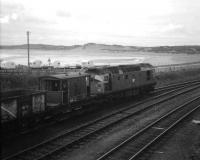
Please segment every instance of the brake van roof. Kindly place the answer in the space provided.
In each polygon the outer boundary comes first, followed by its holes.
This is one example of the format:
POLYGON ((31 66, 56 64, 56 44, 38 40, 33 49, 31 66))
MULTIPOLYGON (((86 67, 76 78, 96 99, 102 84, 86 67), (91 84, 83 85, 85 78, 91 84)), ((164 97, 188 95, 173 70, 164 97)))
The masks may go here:
POLYGON ((75 74, 69 74, 71 75, 65 74, 56 74, 44 76, 41 76, 40 79, 52 79, 61 80, 73 78, 83 77, 88 76, 88 74, 82 73, 79 74, 79 73, 75 74))

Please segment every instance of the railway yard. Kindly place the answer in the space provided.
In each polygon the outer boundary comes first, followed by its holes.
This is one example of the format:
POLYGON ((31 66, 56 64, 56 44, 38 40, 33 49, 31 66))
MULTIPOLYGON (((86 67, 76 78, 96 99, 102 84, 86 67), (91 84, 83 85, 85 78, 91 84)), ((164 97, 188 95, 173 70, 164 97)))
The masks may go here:
POLYGON ((68 119, 58 117, 52 122, 47 125, 41 126, 34 130, 28 130, 3 141, 2 150, 3 159, 11 160, 32 159, 38 160, 45 159, 67 159, 72 160, 87 159, 87 160, 120 159, 199 159, 199 152, 198 143, 200 132, 198 123, 192 123, 200 120, 199 116, 200 112, 200 80, 195 80, 182 83, 177 83, 158 87, 152 92, 146 95, 137 97, 136 100, 128 100, 122 103, 113 105, 109 107, 110 104, 102 106, 102 108, 91 112, 68 119))
POLYGON ((189 1, 185 0, 160 0, 96 1, 88 0, 82 1, 66 0, 0 0, 1 6, 0 24, 1 28, 0 49, 0 75, 1 135, 1 160, 200 160, 200 37, 199 20, 200 0, 189 1))

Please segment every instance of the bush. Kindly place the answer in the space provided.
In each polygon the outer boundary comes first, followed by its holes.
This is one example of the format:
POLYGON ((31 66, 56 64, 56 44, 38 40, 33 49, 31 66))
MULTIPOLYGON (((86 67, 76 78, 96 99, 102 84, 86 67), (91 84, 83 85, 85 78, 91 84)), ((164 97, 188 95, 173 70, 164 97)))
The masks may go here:
POLYGON ((190 69, 186 70, 185 68, 185 70, 169 72, 163 72, 158 75, 155 76, 155 77, 157 81, 157 85, 163 85, 173 83, 187 81, 187 80, 200 79, 200 69, 190 69))
POLYGON ((38 76, 28 74, 28 73, 24 74, 16 75, 8 74, 10 75, 5 75, 1 76, 1 91, 9 90, 14 89, 38 89, 38 76))

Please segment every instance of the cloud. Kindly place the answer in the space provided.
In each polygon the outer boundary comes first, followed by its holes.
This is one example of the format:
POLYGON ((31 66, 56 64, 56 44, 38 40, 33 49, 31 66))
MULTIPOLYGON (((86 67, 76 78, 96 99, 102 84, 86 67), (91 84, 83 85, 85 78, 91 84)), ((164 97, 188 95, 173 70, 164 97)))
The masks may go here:
POLYGON ((1 5, 1 14, 3 15, 15 13, 19 13, 24 11, 25 9, 23 5, 18 3, 13 2, 12 4, 10 1, 10 3, 6 1, 4 2, 2 2, 1 5))
POLYGON ((166 43, 173 44, 174 41, 180 41, 180 37, 187 42, 190 42, 192 38, 199 42, 199 30, 200 22, 196 19, 199 19, 200 1, 198 0, 191 0, 191 2, 187 0, 150 0, 126 0, 126 3, 122 0, 100 0, 102 1, 94 0, 45 0, 2 0, 0 21, 2 31, 4 36, 1 40, 7 43, 12 43, 19 42, 24 43, 24 34, 26 30, 30 30, 32 34, 31 37, 34 38, 34 42, 57 43, 61 43, 65 45, 70 45, 76 43, 86 43, 89 41, 105 43, 126 43, 132 44, 144 42, 148 45, 151 41, 155 43, 166 43))
POLYGON ((0 17, 0 23, 4 24, 9 23, 9 16, 7 14, 6 16, 0 17))
POLYGON ((6 24, 10 23, 11 20, 17 20, 18 16, 16 13, 11 13, 13 14, 2 16, 4 17, 0 17, 0 23, 2 24, 6 24))
POLYGON ((23 5, 19 4, 14 2, 15 3, 12 3, 8 1, 9 2, 5 1, 7 2, 2 2, 1 5, 1 12, 0 23, 3 24, 7 24, 18 19, 20 13, 21 14, 24 10, 24 9, 23 5))
POLYGON ((10 17, 11 17, 11 19, 15 20, 19 17, 18 16, 16 13, 12 13, 10 17))
POLYGON ((163 27, 162 27, 160 31, 163 32, 175 32, 183 29, 185 27, 183 25, 179 24, 173 24, 171 23, 167 25, 163 27))
POLYGON ((60 10, 56 12, 56 15, 59 17, 63 18, 67 18, 71 17, 71 16, 70 12, 65 11, 61 10, 60 10))

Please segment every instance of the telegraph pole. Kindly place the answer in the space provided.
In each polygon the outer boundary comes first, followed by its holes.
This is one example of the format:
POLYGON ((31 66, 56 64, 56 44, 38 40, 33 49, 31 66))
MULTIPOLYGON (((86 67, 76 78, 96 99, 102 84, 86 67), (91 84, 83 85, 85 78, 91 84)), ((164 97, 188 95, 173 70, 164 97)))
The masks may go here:
POLYGON ((30 68, 30 61, 29 48, 29 36, 30 32, 28 30, 27 32, 27 44, 28 58, 28 68, 30 68))

